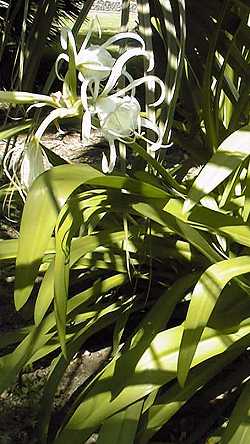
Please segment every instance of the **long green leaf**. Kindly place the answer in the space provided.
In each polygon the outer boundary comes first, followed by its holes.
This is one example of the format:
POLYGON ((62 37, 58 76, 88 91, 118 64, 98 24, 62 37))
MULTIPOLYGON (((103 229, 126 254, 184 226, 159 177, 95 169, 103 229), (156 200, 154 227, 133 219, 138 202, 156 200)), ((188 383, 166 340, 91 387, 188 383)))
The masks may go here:
POLYGON ((187 291, 195 282, 197 278, 197 274, 192 274, 179 279, 168 289, 164 292, 147 315, 140 324, 136 332, 131 341, 129 349, 126 353, 122 353, 120 357, 116 360, 115 371, 113 377, 115 391, 111 395, 117 396, 127 384, 132 375, 139 360, 155 336, 169 320, 172 313, 178 301, 180 301, 185 295, 187 291), (128 360, 130 364, 130 366, 125 365, 128 360))
MULTIPOLYGON (((6 240, 0 240, 0 261, 15 259, 17 255, 18 247, 18 239, 8 239, 6 240)), ((46 249, 44 254, 46 255, 48 254, 55 253, 55 242, 53 238, 51 238, 48 243, 47 249, 46 249)))
MULTIPOLYGON (((121 243, 124 239, 124 231, 116 232, 105 231, 92 235, 81 237, 83 238, 76 238, 72 240, 69 263, 69 268, 71 268, 83 257, 88 253, 95 250, 98 247, 104 245, 121 243)), ((55 276, 55 264, 53 260, 47 270, 39 291, 36 302, 34 315, 36 326, 40 323, 54 298, 55 276)), ((61 279, 60 273, 56 278, 61 279)), ((59 294, 59 299, 58 303, 60 304, 60 291, 59 294)))
POLYGON ((182 389, 177 381, 162 395, 157 400, 156 404, 149 408, 146 419, 145 429, 142 431, 138 440, 140 444, 144 444, 148 442, 153 435, 194 395, 198 389, 208 383, 217 373, 221 372, 222 368, 234 361, 246 348, 248 346, 250 337, 248 335, 234 344, 224 353, 218 356, 211 358, 192 369, 189 374, 185 385, 182 389))
POLYGON ((70 264, 70 257, 71 241, 75 233, 79 228, 82 218, 79 210, 73 200, 73 205, 66 205, 61 211, 55 229, 55 243, 56 249, 54 269, 54 305, 58 334, 63 352, 66 357, 66 320, 67 304, 69 280, 70 264))
POLYGON ((243 388, 242 392, 234 408, 228 424, 224 434, 223 433, 221 444, 248 444, 250 440, 250 384, 249 380, 245 384, 243 388))
MULTIPOLYGON (((36 358, 36 353, 56 335, 56 321, 54 313, 50 313, 38 326, 32 326, 30 333, 26 337, 13 352, 0 358, 0 393, 14 383, 18 373, 27 362, 32 363, 36 358)), ((86 290, 76 295, 69 300, 67 308, 67 314, 69 318, 74 319, 74 313, 78 312, 91 298, 96 299, 100 294, 104 294, 107 292, 124 284, 127 278, 125 274, 118 274, 101 281, 99 280, 86 290)), ((96 314, 97 313, 93 312, 90 316, 95 318, 96 314)), ((59 347, 60 343, 57 343, 57 347, 59 347)), ((41 358, 39 354, 37 359, 41 358)))
POLYGON ((0 138, 1 140, 10 138, 30 128, 32 124, 32 120, 30 119, 28 119, 21 122, 19 122, 16 124, 6 125, 2 128, 0 128, 0 138))
POLYGON ((17 257, 15 301, 16 308, 19 309, 24 305, 28 298, 32 289, 35 277, 39 268, 40 262, 49 240, 56 222, 59 213, 68 198, 76 188, 83 184, 114 188, 119 190, 123 189, 136 196, 140 195, 144 198, 168 199, 168 195, 164 190, 128 177, 108 177, 88 165, 61 165, 50 170, 39 176, 32 186, 25 205, 21 223, 19 245, 17 257), (30 220, 36 220, 36 224, 30 227, 30 220))
POLYGON ((41 103, 56 107, 56 105, 55 101, 52 97, 45 95, 26 92, 12 91, 0 91, 0 103, 9 104, 32 104, 41 103))
POLYGON ((165 79, 164 78, 166 92, 165 101, 161 108, 160 125, 164 135, 164 140, 166 143, 169 141, 170 133, 173 123, 176 104, 181 83, 182 74, 184 63, 186 36, 186 18, 185 1, 179 0, 173 3, 168 0, 159 0, 159 7, 160 11, 159 16, 160 29, 163 37, 163 41, 166 46, 167 55, 166 59, 167 61, 165 79))
POLYGON ((35 277, 38 271, 41 260, 50 238, 58 216, 59 212, 73 191, 88 179, 93 177, 102 176, 102 174, 88 165, 64 165, 53 168, 38 177, 38 178, 33 184, 27 198, 22 217, 16 265, 16 278, 15 301, 16 308, 19 309, 24 305, 28 298, 32 289, 35 277), (31 225, 29 221, 36 221, 31 225))
POLYGON ((143 405, 143 401, 138 401, 130 406, 129 406, 124 410, 115 414, 106 420, 105 420, 98 437, 97 444, 110 444, 110 435, 112 432, 112 444, 133 444, 134 442, 137 427, 140 417, 143 405))
POLYGON ((194 182, 188 195, 188 197, 184 205, 184 210, 188 212, 200 201, 202 197, 208 194, 212 191, 228 177, 250 154, 249 141, 250 127, 246 126, 233 133, 223 141, 216 152, 202 170, 194 182))
MULTIPOLYGON (((148 348, 140 359, 133 373, 126 386, 116 398, 112 398, 112 394, 115 390, 113 377, 116 361, 112 361, 101 374, 99 378, 95 380, 91 388, 88 389, 87 393, 79 396, 68 415, 66 419, 66 423, 59 433, 57 438, 54 444, 67 444, 69 440, 73 440, 75 444, 80 444, 91 435, 105 419, 128 406, 141 399, 153 391, 175 378, 177 370, 177 363, 179 347, 182 333, 182 327, 180 326, 169 330, 159 333, 152 341, 148 348)), ((201 344, 193 365, 197 365, 210 357, 223 353, 228 347, 239 340, 250 332, 249 320, 240 326, 236 333, 227 334, 219 332, 206 328, 204 332, 201 344)), ((126 366, 130 367, 130 363, 127 359, 126 366)))
MULTIPOLYGON (((96 316, 91 318, 67 345, 67 351, 68 357, 67 361, 62 353, 53 365, 43 394, 41 414, 39 419, 40 441, 45 444, 47 441, 49 422, 50 417, 53 405, 53 401, 56 390, 66 369, 74 355, 78 352, 88 338, 116 321, 119 317, 121 313, 119 304, 112 304, 107 307, 98 313, 96 313, 96 316)), ((130 307, 133 302, 133 297, 129 300, 121 307, 125 310, 130 307)), ((117 278, 112 280, 114 289, 117 284, 117 278)))
POLYGON ((250 256, 242 256, 242 257, 225 260, 210 266, 202 275, 194 289, 184 325, 184 330, 180 348, 180 352, 178 362, 178 380, 182 387, 184 385, 196 350, 203 331, 214 308, 222 290, 227 283, 234 277, 241 275, 250 271, 250 256))
MULTIPOLYGON (((136 204, 132 204, 132 208, 138 213, 147 217, 161 225, 169 228, 182 237, 187 240, 212 262, 216 262, 222 259, 221 258, 220 255, 213 249, 202 235, 197 230, 187 223, 184 217, 180 219, 176 217, 176 209, 168 205, 165 207, 166 211, 162 211, 162 210, 146 203, 138 203, 136 204)), ((169 202, 172 203, 172 200, 169 202)))

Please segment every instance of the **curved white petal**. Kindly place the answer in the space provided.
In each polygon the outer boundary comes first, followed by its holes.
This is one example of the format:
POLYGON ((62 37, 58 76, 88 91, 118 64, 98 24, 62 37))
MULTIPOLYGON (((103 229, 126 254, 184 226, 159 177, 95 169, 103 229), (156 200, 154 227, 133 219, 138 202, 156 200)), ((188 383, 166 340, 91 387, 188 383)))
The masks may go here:
POLYGON ((30 110, 34 108, 38 108, 39 109, 43 107, 48 106, 46 103, 36 103, 38 104, 34 104, 28 107, 26 113, 28 114, 30 110))
POLYGON ((62 60, 66 60, 64 61, 69 62, 69 56, 63 53, 59 55, 56 60, 55 65, 55 71, 57 76, 59 80, 64 81, 64 79, 60 74, 58 68, 59 62, 62 60))
POLYGON ((110 46, 115 42, 124 39, 132 39, 137 41, 142 44, 142 49, 145 49, 145 43, 143 39, 137 34, 132 32, 124 32, 113 36, 106 41, 106 42, 102 44, 102 47, 106 48, 110 46))
POLYGON ((67 50, 67 37, 68 29, 65 27, 63 27, 61 31, 60 38, 60 40, 61 46, 63 50, 67 50))
POLYGON ((63 50, 67 51, 68 49, 69 43, 72 49, 73 51, 76 58, 77 53, 75 41, 72 31, 68 28, 67 27, 63 27, 61 31, 61 34, 60 39, 63 50))
MULTIPOLYGON (((161 79, 155 76, 151 75, 147 76, 145 76, 139 79, 134 80, 131 84, 118 91, 110 96, 111 97, 116 96, 114 97, 118 97, 144 83, 155 81, 160 87, 161 91, 160 97, 154 103, 147 105, 149 106, 153 106, 155 107, 159 105, 164 101, 165 97, 165 89, 164 84, 161 79)), ((103 92, 101 95, 102 96, 103 92)))
MULTIPOLYGON (((92 34, 94 26, 94 20, 92 20, 90 24, 90 26, 86 36, 84 40, 78 53, 78 57, 81 57, 82 54, 85 50, 92 34)), ((100 28, 98 25, 98 29, 99 37, 100 39, 100 28)))
POLYGON ((113 66, 110 76, 108 79, 107 83, 102 93, 101 92, 101 96, 106 95, 108 95, 111 90, 115 85, 119 78, 122 74, 124 65, 126 64, 128 60, 134 57, 143 56, 147 58, 148 58, 148 55, 143 49, 139 48, 134 48, 128 50, 118 58, 113 66))
POLYGON ((162 135, 160 130, 158 126, 154 123, 145 118, 141 117, 141 126, 142 126, 149 129, 155 133, 156 133, 157 137, 157 141, 155 142, 153 142, 142 136, 139 136, 142 138, 150 144, 150 148, 152 151, 156 151, 162 147, 162 135))
POLYGON ((113 170, 115 166, 116 160, 116 149, 114 141, 110 140, 109 139, 110 153, 110 159, 109 164, 106 156, 103 152, 102 163, 102 169, 104 173, 111 173, 113 170))
POLYGON ((99 93, 100 81, 99 82, 98 80, 94 82, 94 88, 93 95, 93 99, 96 101, 97 98, 99 93))
POLYGON ((76 113, 75 109, 73 108, 68 109, 66 108, 59 108, 61 109, 56 109, 50 112, 48 116, 43 120, 41 124, 38 128, 35 134, 35 136, 39 139, 41 138, 47 128, 54 120, 62 118, 73 117, 76 113))
MULTIPOLYGON (((134 80, 130 73, 124 69, 122 72, 122 76, 123 74, 125 78, 127 78, 128 81, 132 84, 132 83, 134 80)), ((135 87, 132 87, 131 92, 131 96, 135 96, 135 87)))

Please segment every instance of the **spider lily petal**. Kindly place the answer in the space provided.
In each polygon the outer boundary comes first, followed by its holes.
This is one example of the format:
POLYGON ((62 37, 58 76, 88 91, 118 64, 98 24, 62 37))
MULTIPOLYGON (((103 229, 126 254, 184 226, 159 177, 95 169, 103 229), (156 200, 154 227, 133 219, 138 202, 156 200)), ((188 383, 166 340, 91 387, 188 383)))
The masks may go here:
POLYGON ((63 27, 61 31, 61 37, 60 35, 61 45, 62 47, 65 51, 69 49, 69 47, 70 47, 76 58, 77 53, 75 41, 72 31, 68 28, 67 27, 63 27))
POLYGON ((57 76, 59 80, 64 81, 64 78, 60 75, 58 67, 61 60, 63 60, 67 62, 69 62, 69 57, 65 54, 63 53, 59 55, 56 60, 55 65, 55 71, 57 76))
POLYGON ((36 137, 40 140, 40 139, 49 125, 53 122, 58 119, 68 118, 78 116, 80 113, 79 109, 80 101, 76 102, 75 106, 70 108, 62 108, 56 109, 50 112, 48 116, 44 119, 36 131, 35 136, 36 137))
MULTIPOLYGON (((161 79, 153 75, 149 75, 135 80, 127 86, 119 90, 110 96, 108 97, 112 97, 117 96, 115 97, 121 96, 125 93, 131 90, 144 83, 155 81, 153 82, 157 83, 160 87, 160 97, 153 103, 149 104, 149 106, 155 107, 159 105, 164 101, 165 97, 165 88, 164 84, 161 79)), ((100 97, 104 94, 104 90, 100 95, 100 97)))
POLYGON ((87 95, 88 81, 83 77, 82 76, 80 72, 79 74, 79 79, 81 82, 81 98, 82 104, 85 110, 89 109, 88 108, 88 99, 87 95))
POLYGON ((145 49, 145 43, 143 39, 138 34, 131 32, 123 32, 118 34, 117 34, 108 39, 108 40, 101 45, 103 46, 101 47, 106 48, 110 46, 115 42, 124 39, 132 39, 137 41, 140 43, 141 43, 143 49, 145 49))
POLYGON ((151 141, 139 134, 141 138, 142 138, 150 144, 150 150, 154 152, 163 147, 162 144, 162 135, 160 130, 158 126, 154 123, 149 120, 149 119, 141 117, 140 121, 141 125, 142 126, 149 129, 154 132, 157 136, 157 140, 154 142, 151 141))
POLYGON ((104 173, 111 173, 113 170, 115 166, 116 160, 116 149, 115 144, 113 140, 111 140, 109 141, 110 151, 110 160, 109 164, 106 156, 103 152, 102 163, 102 169, 104 173))
MULTIPOLYGON (((134 80, 134 79, 130 74, 128 71, 124 70, 122 71, 122 75, 124 75, 124 77, 128 80, 131 85, 132 83, 134 80)), ((135 96, 135 87, 132 87, 131 90, 131 95, 134 96, 135 96)))
POLYGON ((112 89, 122 74, 124 69, 124 66, 131 58, 141 56, 145 57, 149 59, 149 56, 147 52, 140 48, 134 48, 128 50, 117 59, 114 65, 109 78, 105 87, 102 93, 102 95, 107 95, 112 89))

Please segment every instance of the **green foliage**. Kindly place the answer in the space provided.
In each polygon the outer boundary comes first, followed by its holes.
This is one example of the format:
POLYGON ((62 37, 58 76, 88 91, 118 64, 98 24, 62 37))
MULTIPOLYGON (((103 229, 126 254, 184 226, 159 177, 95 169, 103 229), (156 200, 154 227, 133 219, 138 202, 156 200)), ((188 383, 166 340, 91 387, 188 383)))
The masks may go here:
POLYGON ((190 31, 187 35, 186 56, 185 67, 179 101, 177 108, 179 116, 176 123, 176 141, 189 152, 196 162, 204 164, 217 149, 226 137, 249 122, 249 102, 247 98, 249 94, 249 28, 248 24, 249 6, 246 2, 221 0, 202 3, 191 1, 187 3, 187 26, 190 31))
MULTIPOLYGON (((61 164, 39 175, 29 190, 22 214, 19 240, 0 241, 0 261, 16 259, 15 304, 17 311, 30 307, 34 318, 29 326, 1 336, 0 385, 1 392, 12 384, 23 367, 53 353, 55 357, 43 396, 39 426, 41 443, 67 444, 70 440, 80 444, 97 431, 99 444, 108 442, 111 428, 114 442, 145 444, 199 391, 249 347, 250 335, 249 273, 250 269, 249 186, 249 130, 247 124, 249 105, 243 99, 249 86, 246 79, 249 66, 249 9, 245 2, 219 2, 220 12, 211 1, 202 12, 206 21, 195 51, 192 36, 188 36, 185 62, 185 3, 177 1, 159 2, 159 11, 155 13, 151 3, 139 1, 139 31, 145 39, 145 53, 149 55, 154 47, 148 11, 154 18, 154 31, 164 46, 165 55, 170 65, 164 79, 165 99, 160 108, 152 111, 148 105, 154 101, 155 92, 151 82, 146 82, 144 113, 160 126, 162 139, 168 141, 172 130, 174 140, 187 140, 182 147, 197 157, 195 136, 205 150, 199 153, 201 159, 212 156, 192 184, 180 184, 174 172, 162 165, 154 156, 147 139, 127 141, 126 135, 118 145, 120 154, 125 143, 131 151, 132 161, 123 160, 122 168, 108 175, 86 164, 78 165, 61 164), (71 360, 89 338, 104 334, 108 326, 112 327, 114 336, 110 361, 80 389, 55 433, 51 433, 50 424, 54 397, 63 375, 71 360), (179 119, 178 93, 188 120, 179 119), (185 102, 184 89, 187 84, 192 94, 190 103, 185 102), (75 277, 83 273, 82 286, 74 290, 75 277), (211 44, 207 48, 206 33, 212 29, 211 44), (196 56, 201 60, 199 71, 195 72, 196 56), (188 306, 187 314, 178 315, 183 305, 188 306), (247 42, 242 43, 242 31, 248 38, 247 42), (7 345, 12 347, 8 354, 3 354, 7 345), (37 291, 37 277, 43 279, 37 291)), ((238 442, 248 437, 249 384, 245 382, 221 442, 238 442)), ((77 96, 76 79, 72 74, 77 68, 72 35, 66 34, 68 70, 62 87, 73 94, 63 98, 79 104, 76 115, 82 118, 88 107, 88 95, 77 96)), ((34 104, 38 102, 61 109, 53 97, 16 92, 0 92, 1 101, 34 104)), ((2 129, 1 137, 16 135, 17 125, 2 129)), ((109 77, 101 91, 99 82, 94 91, 102 94, 112 82, 109 77)), ((30 124, 30 120, 20 123, 19 130, 24 131, 30 124)), ((121 23, 126 27, 125 3, 121 23)), ((110 76, 118 80, 119 76, 111 69, 110 76)), ((204 435, 201 424, 198 432, 201 439, 204 435)), ((187 7, 187 24, 191 20, 187 7)))
POLYGON ((44 51, 49 42, 57 37, 60 28, 67 17, 75 17, 79 14, 82 7, 82 2, 74 0, 52 0, 40 2, 32 0, 19 1, 7 0, 0 9, 1 19, 0 37, 1 39, 0 64, 1 68, 1 88, 12 88, 24 90, 28 88, 31 92, 35 85, 35 81, 39 72, 40 64, 45 53, 44 51))

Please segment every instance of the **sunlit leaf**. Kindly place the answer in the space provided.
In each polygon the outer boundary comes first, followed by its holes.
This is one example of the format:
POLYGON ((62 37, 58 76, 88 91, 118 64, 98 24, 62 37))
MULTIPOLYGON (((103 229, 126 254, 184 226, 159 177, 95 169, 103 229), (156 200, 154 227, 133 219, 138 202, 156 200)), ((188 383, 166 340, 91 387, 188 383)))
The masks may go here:
POLYGON ((188 197, 184 205, 184 210, 187 212, 191 210, 201 199, 204 195, 208 194, 212 191, 228 177, 250 154, 249 141, 249 134, 250 128, 246 126, 228 136, 221 144, 216 152, 202 170, 194 182, 188 195, 188 197))
POLYGON ((140 417, 143 404, 143 401, 137 401, 136 403, 128 407, 124 410, 115 414, 106 420, 105 420, 98 437, 97 444, 110 444, 110 434, 112 430, 112 444, 133 444, 134 442, 137 427, 140 417))
POLYGON ((234 277, 246 273, 250 271, 250 256, 242 256, 242 257, 225 260, 211 266, 204 272, 194 289, 184 325, 184 331, 181 343, 178 364, 178 379, 181 385, 184 385, 197 347, 203 331, 221 292, 225 285, 234 277))
MULTIPOLYGON (((83 392, 75 402, 71 411, 66 419, 66 423, 59 433, 54 444, 66 444, 71 438, 75 444, 80 444, 90 436, 105 419, 141 399, 159 387, 174 379, 177 372, 177 363, 179 347, 182 334, 182 327, 180 326, 160 333, 153 339, 150 345, 139 360, 135 369, 122 392, 115 398, 112 397, 115 387, 115 383, 113 379, 116 361, 114 359, 93 383, 91 388, 89 387, 86 394, 83 392)), ((249 320, 240 326, 236 333, 226 334, 206 328, 203 335, 198 352, 193 365, 197 365, 210 357, 217 355, 225 351, 229 346, 238 341, 250 332, 249 320)), ((131 366, 128 359, 125 366, 131 366)))
POLYGON ((2 128, 0 128, 0 140, 7 139, 16 135, 30 128, 32 124, 32 120, 31 119, 27 119, 26 121, 19 122, 16 124, 6 125, 2 128))
POLYGON ((88 165, 64 165, 53 168, 41 175, 33 184, 28 195, 24 209, 21 222, 19 242, 16 265, 16 277, 15 304, 17 309, 20 309, 26 302, 30 294, 42 257, 47 246, 57 219, 60 210, 65 203, 67 199, 74 190, 91 177, 103 176, 102 174, 88 165), (30 224, 31 219, 36 223, 30 224))
POLYGON ((182 389, 177 381, 168 389, 166 393, 161 395, 157 400, 156 404, 149 408, 147 416, 145 429, 140 435, 139 443, 142 444, 147 443, 150 438, 195 394, 198 389, 209 381, 227 365, 237 358, 245 349, 248 345, 249 341, 249 335, 234 344, 224 353, 219 356, 211 358, 192 369, 189 374, 185 385, 182 389))

